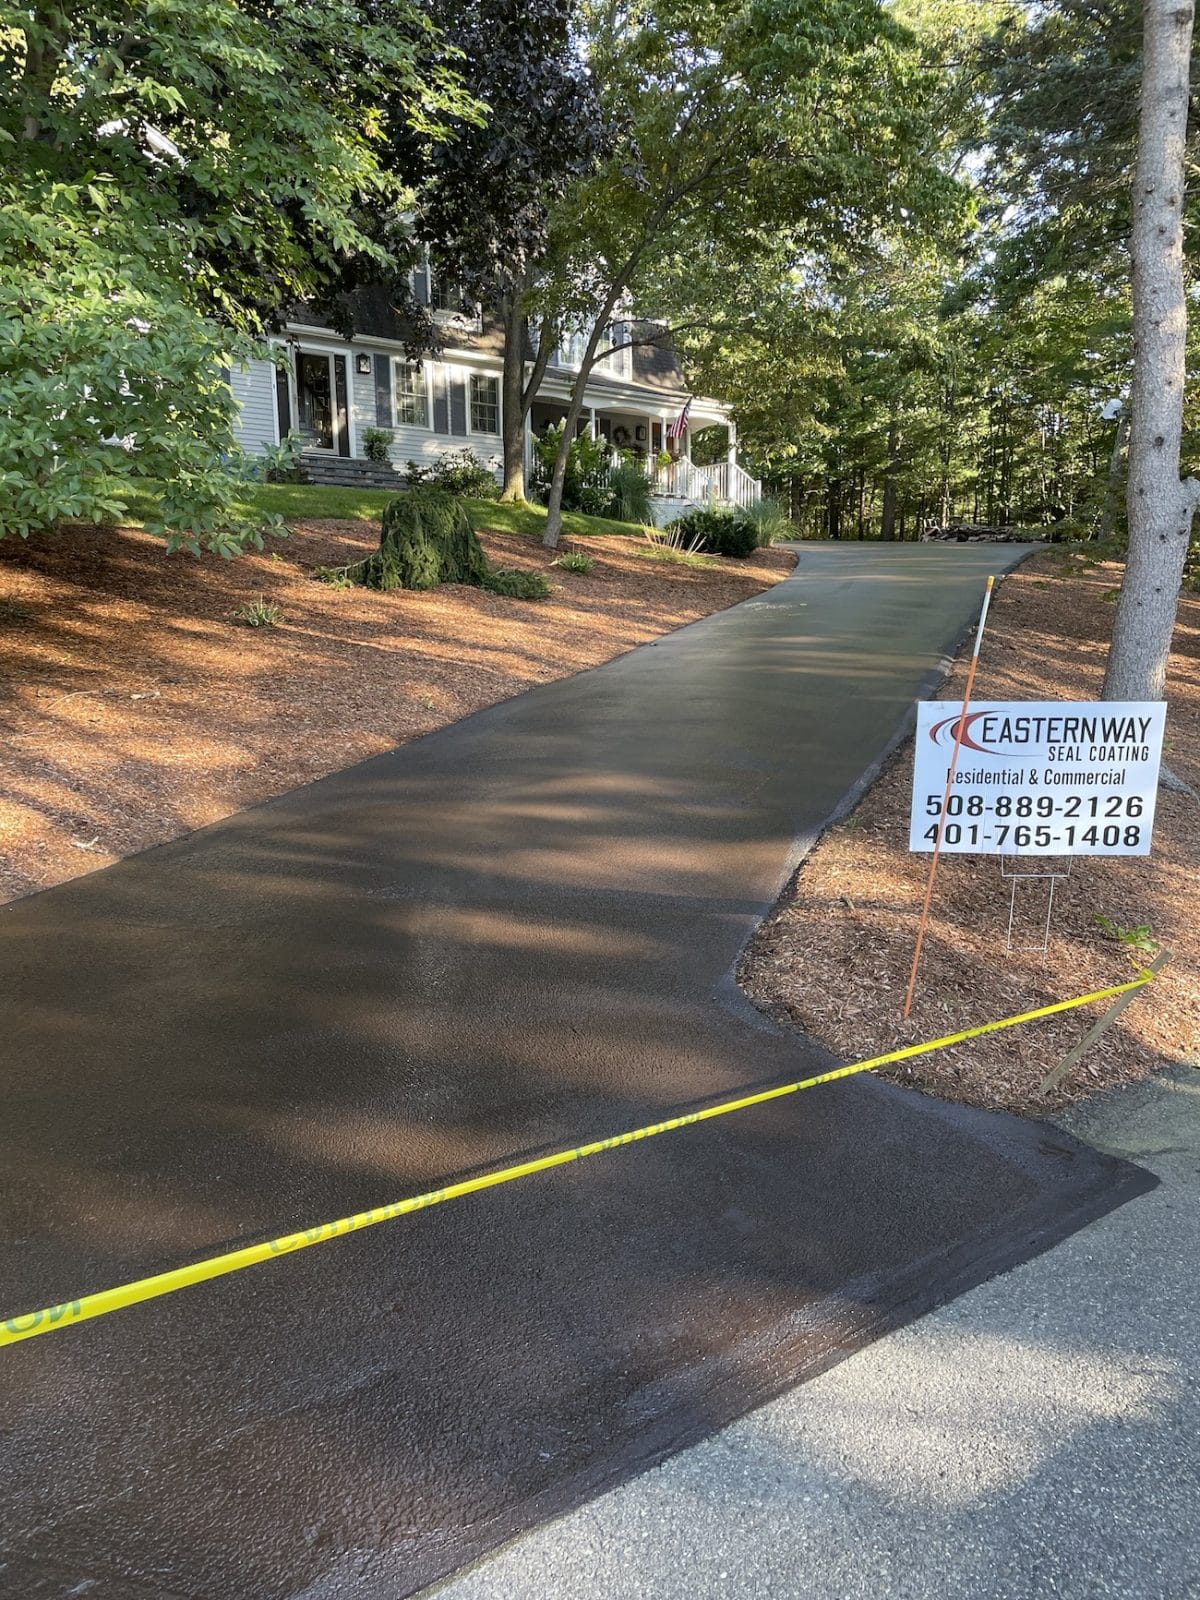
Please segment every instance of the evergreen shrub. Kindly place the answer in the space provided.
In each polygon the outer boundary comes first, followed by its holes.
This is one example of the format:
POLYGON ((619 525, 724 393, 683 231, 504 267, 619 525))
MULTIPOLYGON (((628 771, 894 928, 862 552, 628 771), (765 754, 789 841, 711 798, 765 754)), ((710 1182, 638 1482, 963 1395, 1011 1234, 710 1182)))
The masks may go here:
POLYGON ((379 548, 362 561, 339 568, 317 570, 317 577, 338 587, 355 582, 387 593, 398 589, 429 590, 441 583, 456 583, 482 587, 511 598, 542 599, 553 591, 543 574, 490 567, 462 500, 444 489, 422 487, 411 490, 390 500, 383 511, 379 548))

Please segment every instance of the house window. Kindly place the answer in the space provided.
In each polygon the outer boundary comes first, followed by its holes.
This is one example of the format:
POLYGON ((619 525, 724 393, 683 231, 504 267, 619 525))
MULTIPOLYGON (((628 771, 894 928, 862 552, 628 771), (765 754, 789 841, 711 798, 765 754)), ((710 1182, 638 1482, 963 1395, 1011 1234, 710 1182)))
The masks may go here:
POLYGON ((397 424, 428 428, 430 424, 428 389, 423 364, 397 361, 395 365, 395 407, 397 424))
POLYGON ((499 382, 496 377, 472 374, 470 384, 471 410, 471 431, 475 433, 498 434, 500 430, 499 423, 499 382))
POLYGON ((470 316, 474 314, 474 308, 466 302, 462 288, 450 280, 443 279, 430 268, 430 302, 432 311, 450 314, 464 314, 470 316))
MULTIPOLYGON (((627 325, 613 322, 602 332, 596 346, 594 370, 600 375, 628 378, 630 370, 627 325), (607 356, 607 352, 616 348, 618 353, 614 356, 607 356)), ((590 336, 589 331, 572 331, 562 337, 559 347, 559 365, 578 369, 582 364, 590 336)))

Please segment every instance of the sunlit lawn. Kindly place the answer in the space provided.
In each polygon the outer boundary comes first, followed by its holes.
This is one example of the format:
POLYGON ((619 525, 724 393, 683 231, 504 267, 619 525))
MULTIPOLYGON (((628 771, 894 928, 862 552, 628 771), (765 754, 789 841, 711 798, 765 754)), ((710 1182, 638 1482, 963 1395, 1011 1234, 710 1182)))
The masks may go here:
MULTIPOLYGON (((389 490, 304 484, 269 483, 240 485, 235 505, 243 515, 281 516, 284 522, 321 519, 378 520, 386 503, 395 496, 389 490)), ((546 520, 545 508, 534 505, 502 504, 498 501, 466 499, 464 503, 476 528, 541 536, 546 520)), ((611 519, 570 512, 563 515, 564 532, 577 535, 641 535, 640 526, 611 519)), ((150 491, 130 499, 128 522, 143 522, 154 506, 150 491)))

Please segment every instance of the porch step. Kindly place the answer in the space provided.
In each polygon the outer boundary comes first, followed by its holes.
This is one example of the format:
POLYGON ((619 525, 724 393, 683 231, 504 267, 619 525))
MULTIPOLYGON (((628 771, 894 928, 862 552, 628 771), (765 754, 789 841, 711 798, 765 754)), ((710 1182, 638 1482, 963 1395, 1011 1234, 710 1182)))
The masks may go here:
POLYGON ((315 451, 304 451, 301 458, 303 469, 309 482, 319 485, 380 489, 402 491, 407 487, 401 473, 386 463, 378 463, 359 458, 348 458, 315 451))

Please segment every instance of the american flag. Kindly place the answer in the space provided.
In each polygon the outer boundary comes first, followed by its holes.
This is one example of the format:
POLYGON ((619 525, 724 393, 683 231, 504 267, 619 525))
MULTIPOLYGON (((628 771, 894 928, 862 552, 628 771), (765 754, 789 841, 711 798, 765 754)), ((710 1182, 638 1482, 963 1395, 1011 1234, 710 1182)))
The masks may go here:
POLYGON ((666 438, 671 441, 677 441, 682 438, 686 430, 689 411, 692 402, 690 396, 686 401, 678 417, 669 426, 666 433, 666 438))

